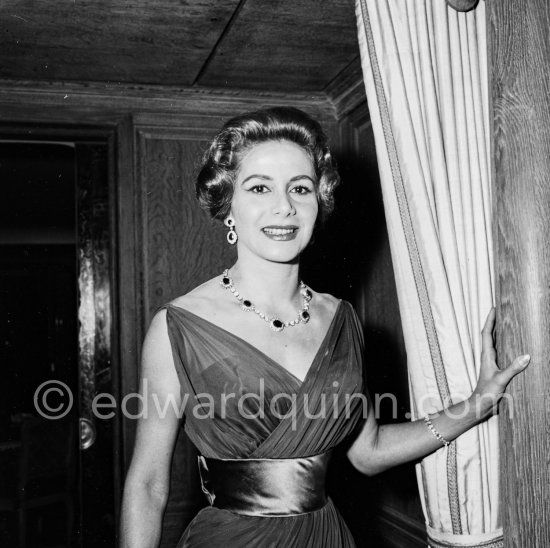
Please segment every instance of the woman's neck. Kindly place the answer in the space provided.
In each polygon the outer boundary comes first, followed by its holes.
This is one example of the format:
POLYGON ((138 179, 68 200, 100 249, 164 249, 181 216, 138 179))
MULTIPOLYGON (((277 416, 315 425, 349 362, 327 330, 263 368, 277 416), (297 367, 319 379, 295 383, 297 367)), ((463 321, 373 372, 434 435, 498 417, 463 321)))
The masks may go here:
POLYGON ((295 307, 299 292, 299 266, 297 262, 292 264, 272 262, 256 257, 244 258, 240 257, 230 271, 234 285, 242 296, 270 309, 283 309, 288 306, 295 307))

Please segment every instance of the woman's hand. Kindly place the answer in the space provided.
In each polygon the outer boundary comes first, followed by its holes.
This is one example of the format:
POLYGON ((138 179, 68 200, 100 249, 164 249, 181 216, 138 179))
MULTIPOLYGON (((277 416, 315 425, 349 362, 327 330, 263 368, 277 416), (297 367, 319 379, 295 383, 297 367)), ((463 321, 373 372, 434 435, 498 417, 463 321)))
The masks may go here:
POLYGON ((477 385, 469 400, 470 405, 476 406, 478 417, 483 420, 498 412, 498 405, 510 381, 527 367, 530 360, 530 355, 519 356, 507 368, 499 369, 496 362, 496 352, 494 347, 493 332, 495 324, 496 311, 493 306, 488 315, 482 333, 482 348, 480 372, 477 385))
MULTIPOLYGON (((516 375, 524 370, 530 359, 529 355, 516 358, 510 366, 502 370, 497 367, 493 336, 495 321, 495 309, 491 308, 482 332, 482 345, 481 366, 477 386, 470 397, 455 404, 443 411, 432 415, 432 423, 434 427, 444 439, 451 441, 498 411, 498 403, 502 398, 508 384, 516 375)), ((440 442, 426 427, 424 420, 378 426, 370 400, 367 418, 359 435, 348 450, 347 456, 356 469, 367 475, 373 475, 397 465, 421 458, 442 447, 440 442)))

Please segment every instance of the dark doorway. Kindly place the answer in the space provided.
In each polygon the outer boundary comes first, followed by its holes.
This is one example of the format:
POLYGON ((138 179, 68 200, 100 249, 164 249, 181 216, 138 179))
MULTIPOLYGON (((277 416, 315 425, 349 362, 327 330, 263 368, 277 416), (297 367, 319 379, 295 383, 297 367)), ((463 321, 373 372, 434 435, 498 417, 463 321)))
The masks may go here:
POLYGON ((112 424, 97 425, 90 413, 91 400, 98 391, 112 391, 110 343, 110 274, 109 213, 108 143, 0 141, 0 152, 0 373, 0 545, 13 547, 114 546, 115 513, 114 480, 115 445, 112 424))

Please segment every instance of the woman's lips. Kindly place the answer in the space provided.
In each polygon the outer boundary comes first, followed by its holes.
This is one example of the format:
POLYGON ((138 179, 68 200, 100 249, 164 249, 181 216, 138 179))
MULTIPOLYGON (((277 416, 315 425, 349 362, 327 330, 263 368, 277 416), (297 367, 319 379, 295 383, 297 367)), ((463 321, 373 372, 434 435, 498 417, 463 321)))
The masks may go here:
POLYGON ((265 227, 261 230, 267 237, 273 240, 280 241, 289 241, 295 239, 298 231, 298 227, 294 226, 268 226, 270 227, 265 227))

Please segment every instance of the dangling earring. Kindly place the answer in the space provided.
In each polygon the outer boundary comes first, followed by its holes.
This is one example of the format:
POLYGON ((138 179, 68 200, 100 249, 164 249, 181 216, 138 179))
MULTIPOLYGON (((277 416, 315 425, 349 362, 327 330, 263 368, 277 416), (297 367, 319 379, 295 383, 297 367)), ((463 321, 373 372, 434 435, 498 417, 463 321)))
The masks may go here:
POLYGON ((235 230, 234 231, 235 223, 233 217, 229 216, 224 220, 225 227, 226 225, 229 229, 229 230, 226 236, 227 240, 230 245, 234 245, 237 241, 238 240, 238 236, 235 230))

